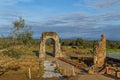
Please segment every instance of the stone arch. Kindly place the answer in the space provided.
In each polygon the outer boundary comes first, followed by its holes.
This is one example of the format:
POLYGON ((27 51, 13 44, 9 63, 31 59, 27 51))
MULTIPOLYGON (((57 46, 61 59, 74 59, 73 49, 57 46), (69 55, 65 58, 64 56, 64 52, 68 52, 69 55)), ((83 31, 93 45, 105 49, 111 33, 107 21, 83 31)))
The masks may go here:
POLYGON ((61 57, 61 48, 58 35, 56 32, 43 32, 42 34, 40 46, 40 53, 39 57, 42 58, 44 58, 46 54, 45 49, 45 44, 46 40, 50 38, 51 39, 53 39, 55 43, 54 44, 54 49, 55 49, 54 53, 55 57, 61 57))

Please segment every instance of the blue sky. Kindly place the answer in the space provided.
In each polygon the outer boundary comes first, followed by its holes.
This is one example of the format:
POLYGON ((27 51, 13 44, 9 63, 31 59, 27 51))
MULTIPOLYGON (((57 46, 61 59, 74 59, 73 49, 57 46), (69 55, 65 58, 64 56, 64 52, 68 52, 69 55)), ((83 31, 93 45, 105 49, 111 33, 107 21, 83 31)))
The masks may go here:
POLYGON ((120 40, 120 0, 0 0, 0 34, 7 35, 11 32, 12 26, 13 28, 12 22, 16 20, 21 16, 25 19, 26 23, 26 25, 31 26, 34 33, 33 37, 36 38, 40 38, 42 32, 47 31, 53 31, 58 32, 59 36, 62 38, 72 38, 81 37, 85 39, 100 39, 100 35, 104 33, 107 37, 107 39, 112 40, 120 40))

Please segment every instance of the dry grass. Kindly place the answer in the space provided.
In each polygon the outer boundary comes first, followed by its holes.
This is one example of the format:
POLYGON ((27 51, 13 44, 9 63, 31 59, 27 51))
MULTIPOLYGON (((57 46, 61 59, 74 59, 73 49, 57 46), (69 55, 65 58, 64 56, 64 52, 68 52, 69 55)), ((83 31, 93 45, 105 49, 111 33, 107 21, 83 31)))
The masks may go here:
MULTIPOLYGON (((40 68, 36 65, 38 65, 37 60, 37 58, 34 52, 32 51, 39 51, 39 46, 24 46, 20 45, 16 46, 12 46, 7 49, 14 49, 23 52, 22 55, 24 56, 19 59, 17 59, 11 58, 7 56, 3 56, 2 52, 0 55, 0 65, 2 60, 4 61, 2 62, 7 61, 14 60, 15 62, 11 65, 8 66, 12 68, 6 72, 2 75, 0 76, 0 80, 29 80, 28 75, 28 69, 31 65, 32 69, 32 80, 59 80, 56 78, 50 78, 46 79, 40 78, 39 74, 38 76, 39 73, 38 68, 40 68), (16 68, 15 64, 16 65, 16 64, 21 68, 17 70, 13 70, 11 69, 16 68), (36 72, 37 70, 38 72, 36 72)), ((62 46, 62 52, 66 53, 64 54, 68 56, 73 55, 81 55, 85 54, 88 55, 89 50, 85 49, 82 49, 78 47, 64 46, 62 46)), ((77 78, 73 77, 74 78, 68 78, 64 80, 91 80, 89 79, 94 80, 112 80, 112 79, 104 77, 100 75, 101 76, 97 75, 99 76, 93 76, 93 77, 89 75, 85 75, 87 76, 81 76, 77 78), (89 78, 90 77, 92 78, 89 78)), ((46 46, 46 51, 49 52, 53 52, 53 46, 46 46)), ((65 68, 66 70, 66 66, 64 66, 65 68)))

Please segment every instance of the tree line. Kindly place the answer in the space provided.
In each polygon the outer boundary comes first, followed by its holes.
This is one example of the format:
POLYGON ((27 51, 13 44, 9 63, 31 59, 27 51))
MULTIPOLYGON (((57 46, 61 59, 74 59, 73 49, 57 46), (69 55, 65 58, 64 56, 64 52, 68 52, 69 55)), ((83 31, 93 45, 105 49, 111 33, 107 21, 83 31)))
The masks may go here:
MULTIPOLYGON (((82 38, 78 38, 74 39, 60 39, 61 46, 79 46, 81 48, 93 48, 94 44, 95 44, 99 41, 97 40, 86 40, 82 38)), ((106 40, 106 47, 110 49, 120 49, 120 41, 106 40)), ((53 43, 53 41, 55 40, 49 40, 45 43, 48 45, 54 44, 53 43)))

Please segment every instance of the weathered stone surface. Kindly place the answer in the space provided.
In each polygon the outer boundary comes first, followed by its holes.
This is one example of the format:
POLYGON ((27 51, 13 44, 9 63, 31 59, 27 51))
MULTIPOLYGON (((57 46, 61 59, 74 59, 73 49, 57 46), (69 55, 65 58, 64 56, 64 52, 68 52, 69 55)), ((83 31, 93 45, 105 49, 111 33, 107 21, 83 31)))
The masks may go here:
POLYGON ((89 74, 93 73, 91 74, 94 74, 96 71, 97 73, 99 69, 103 68, 104 64, 105 64, 106 54, 106 37, 103 33, 101 36, 102 37, 101 41, 100 41, 94 45, 93 52, 94 58, 94 62, 93 66, 89 69, 89 74))
POLYGON ((56 32, 43 32, 42 35, 40 46, 40 56, 38 56, 42 58, 43 57, 44 58, 46 53, 45 52, 45 44, 46 40, 50 38, 54 40, 55 42, 54 47, 54 51, 55 57, 62 57, 61 50, 60 41, 59 43, 59 38, 56 32))
POLYGON ((93 50, 94 58, 94 65, 97 65, 95 66, 100 67, 104 65, 106 56, 106 38, 104 34, 102 34, 101 37, 102 37, 101 41, 100 41, 95 45, 93 50))

